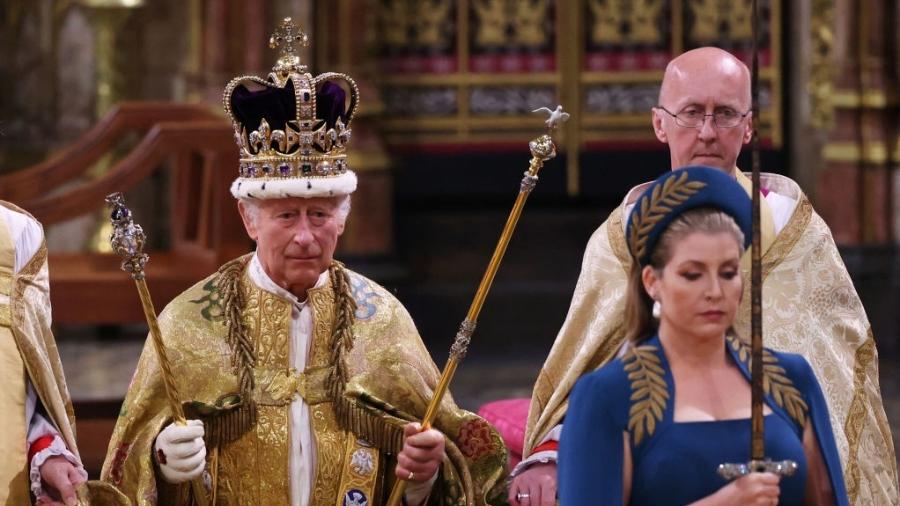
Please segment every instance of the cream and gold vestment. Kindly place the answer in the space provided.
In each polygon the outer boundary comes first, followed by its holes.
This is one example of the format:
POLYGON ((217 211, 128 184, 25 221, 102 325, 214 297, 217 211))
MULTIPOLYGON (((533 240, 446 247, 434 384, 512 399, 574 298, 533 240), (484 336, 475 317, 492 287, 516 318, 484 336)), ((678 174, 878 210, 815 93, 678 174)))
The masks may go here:
MULTIPOLYGON (((785 176, 762 174, 762 187, 798 202, 781 231, 768 244, 763 233, 763 329, 765 346, 784 352, 802 354, 811 365, 826 397, 851 504, 868 505, 900 504, 894 448, 879 389, 877 350, 867 316, 828 229, 797 184, 785 176)), ((624 341, 625 329, 623 319, 628 274, 632 261, 625 240, 623 223, 628 197, 591 237, 585 252, 581 272, 566 319, 535 384, 526 432, 525 456, 555 427, 564 421, 571 389, 580 377, 615 358, 624 341)), ((749 282, 744 283, 744 297, 735 324, 737 334, 749 337, 750 306, 749 282)), ((744 279, 749 281, 749 272, 744 272, 744 279)))
MULTIPOLYGON (((250 255, 229 263, 173 300, 160 315, 160 325, 176 380, 188 418, 199 417, 206 423, 207 469, 204 479, 215 504, 290 504, 290 402, 298 394, 309 406, 317 457, 309 504, 332 506, 356 499, 355 491, 364 491, 370 505, 383 504, 394 482, 395 455, 402 449, 402 426, 422 416, 440 376, 405 309, 390 293, 369 279, 336 265, 331 268, 328 282, 307 292, 312 314, 312 339, 306 369, 300 374, 288 366, 291 302, 254 284, 246 270, 250 255), (351 300, 350 334, 336 332, 347 314, 340 301, 351 300), (247 339, 235 335, 229 321, 240 319, 247 339)), ((152 449, 157 434, 171 420, 157 358, 148 339, 111 440, 102 475, 138 504, 188 504, 188 485, 170 485, 157 477, 152 449)), ((506 451, 498 434, 480 417, 459 409, 447 396, 433 426, 446 435, 446 459, 426 504, 480 505, 502 500, 506 451)))
MULTIPOLYGON (((5 504, 30 504, 28 449, 26 443, 26 381, 30 380, 47 419, 52 423, 68 450, 77 458, 78 452, 75 442, 74 413, 57 347, 50 327, 51 322, 47 252, 46 244, 42 241, 36 252, 17 273, 12 261, 15 256, 15 243, 1 214, 0 217, 0 376, 3 392, 0 408, 0 426, 3 432, 0 442, 2 488, 0 492, 0 500, 5 504)), ((27 212, 7 202, 0 201, 0 206, 31 218, 27 212)))

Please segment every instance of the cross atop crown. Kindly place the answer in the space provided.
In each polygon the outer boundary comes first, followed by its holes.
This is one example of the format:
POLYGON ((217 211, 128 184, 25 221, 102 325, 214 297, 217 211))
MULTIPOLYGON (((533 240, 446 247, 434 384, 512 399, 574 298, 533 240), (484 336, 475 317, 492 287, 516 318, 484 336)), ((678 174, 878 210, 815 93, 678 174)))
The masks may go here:
POLYGON ((296 51, 295 45, 298 44, 302 47, 307 47, 309 44, 309 38, 307 34, 301 30, 295 25, 290 17, 285 17, 279 28, 270 36, 269 43, 269 47, 273 49, 280 46, 281 48, 281 53, 273 71, 279 74, 285 75, 293 71, 300 72, 305 72, 307 69, 306 65, 302 65, 296 51))

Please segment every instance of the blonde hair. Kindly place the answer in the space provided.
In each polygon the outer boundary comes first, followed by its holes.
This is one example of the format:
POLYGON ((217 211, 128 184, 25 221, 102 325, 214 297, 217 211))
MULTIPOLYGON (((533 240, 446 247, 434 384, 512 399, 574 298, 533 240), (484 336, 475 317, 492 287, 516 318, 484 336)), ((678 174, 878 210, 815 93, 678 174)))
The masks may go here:
MULTIPOLYGON (((725 212, 712 208, 699 208, 686 211, 671 222, 660 237, 650 257, 650 265, 660 277, 665 266, 671 259, 676 244, 692 233, 698 232, 707 234, 728 233, 732 235, 739 246, 740 255, 744 253, 744 234, 733 218, 725 212)), ((626 341, 633 343, 637 343, 651 336, 656 332, 657 324, 651 316, 651 308, 653 301, 644 288, 642 277, 643 267, 633 259, 628 281, 626 296, 625 315, 626 341)))

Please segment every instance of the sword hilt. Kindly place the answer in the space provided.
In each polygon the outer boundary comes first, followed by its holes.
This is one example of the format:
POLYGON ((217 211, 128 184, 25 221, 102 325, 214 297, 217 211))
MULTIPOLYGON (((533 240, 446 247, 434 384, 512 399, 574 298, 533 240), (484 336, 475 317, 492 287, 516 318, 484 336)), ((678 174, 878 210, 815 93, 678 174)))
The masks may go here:
POLYGON ((774 461, 767 459, 765 460, 752 460, 746 463, 727 463, 718 465, 717 473, 724 479, 731 481, 754 472, 767 472, 775 474, 779 476, 791 476, 798 470, 798 464, 791 460, 774 461))

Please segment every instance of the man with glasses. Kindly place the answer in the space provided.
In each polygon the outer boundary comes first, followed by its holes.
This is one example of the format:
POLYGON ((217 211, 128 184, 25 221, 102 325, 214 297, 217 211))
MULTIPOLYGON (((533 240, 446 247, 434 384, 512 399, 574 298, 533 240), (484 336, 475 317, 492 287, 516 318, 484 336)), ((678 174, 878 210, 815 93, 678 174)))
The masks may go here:
MULTIPOLYGON (((898 496, 897 473, 892 440, 880 397, 875 344, 867 317, 827 227, 796 183, 782 175, 762 174, 762 235, 764 291, 764 335, 766 347, 804 355, 813 367, 828 400, 834 432, 852 504, 894 504, 898 496)), ((579 377, 618 356, 624 344, 624 301, 630 262, 624 234, 624 219, 649 182, 631 189, 622 203, 592 236, 586 248, 581 272, 567 317, 535 384, 526 431, 524 459, 514 470, 508 497, 512 505, 555 505, 556 485, 556 451, 571 389, 579 377)), ((749 69, 742 62, 723 50, 707 47, 687 52, 672 60, 665 71, 658 104, 651 112, 655 136, 669 147, 672 170, 691 165, 712 166, 733 175, 750 192, 749 179, 735 166, 741 148, 751 140, 752 122, 749 69)), ((734 329, 739 336, 749 338, 749 294, 745 294, 734 329)), ((596 462, 597 473, 603 473, 604 462, 596 462)), ((749 273, 749 254, 741 267, 749 273)))

